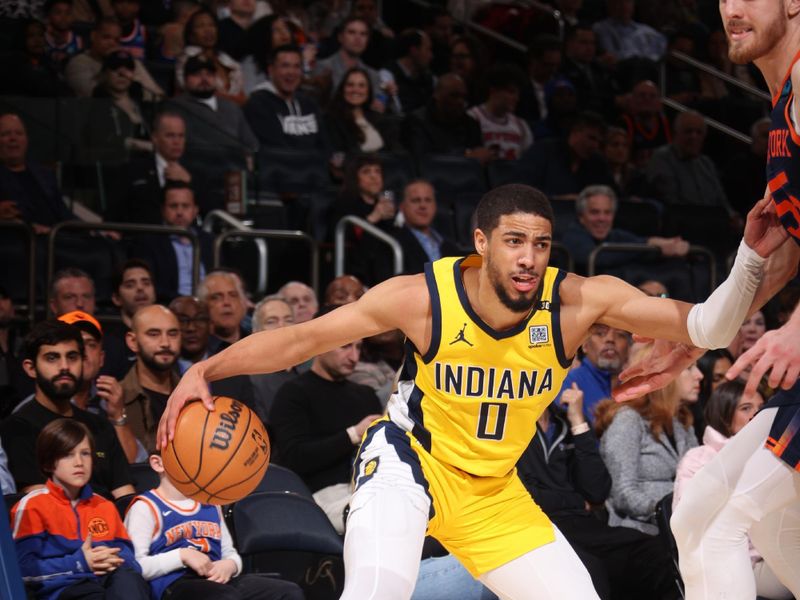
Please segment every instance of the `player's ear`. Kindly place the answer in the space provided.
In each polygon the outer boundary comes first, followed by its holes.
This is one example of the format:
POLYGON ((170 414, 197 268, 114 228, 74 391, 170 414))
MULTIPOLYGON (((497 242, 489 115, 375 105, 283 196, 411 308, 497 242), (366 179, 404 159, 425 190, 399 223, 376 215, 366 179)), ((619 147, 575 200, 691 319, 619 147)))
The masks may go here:
POLYGON ((481 229, 477 228, 474 231, 474 242, 475 248, 478 254, 484 255, 486 248, 488 244, 488 237, 481 229))
POLYGON ((800 16, 800 0, 786 0, 787 16, 791 19, 800 16))

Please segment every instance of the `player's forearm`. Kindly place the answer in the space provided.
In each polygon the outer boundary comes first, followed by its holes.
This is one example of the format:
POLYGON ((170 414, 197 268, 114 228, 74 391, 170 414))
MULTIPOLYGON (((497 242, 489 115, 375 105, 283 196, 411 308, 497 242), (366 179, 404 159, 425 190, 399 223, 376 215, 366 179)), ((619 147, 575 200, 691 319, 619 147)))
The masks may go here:
POLYGON ((800 247, 793 240, 789 240, 770 255, 764 266, 764 275, 753 300, 748 310, 748 316, 761 309, 767 301, 782 289, 797 273, 800 256, 800 247))

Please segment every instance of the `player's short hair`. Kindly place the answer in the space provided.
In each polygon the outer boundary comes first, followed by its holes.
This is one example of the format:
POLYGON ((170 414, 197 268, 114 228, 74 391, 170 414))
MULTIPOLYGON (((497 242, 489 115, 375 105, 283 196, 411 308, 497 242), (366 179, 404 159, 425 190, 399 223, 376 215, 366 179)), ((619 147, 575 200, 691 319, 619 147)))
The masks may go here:
POLYGON ((88 439, 92 455, 94 457, 94 439, 86 425, 72 418, 61 418, 48 423, 41 431, 36 440, 36 454, 39 467, 42 472, 49 477, 55 469, 55 464, 58 460, 67 456, 79 444, 85 439, 88 439))
POLYGON ((476 209, 476 226, 488 236, 497 226, 502 216, 518 213, 532 214, 547 219, 551 224, 555 223, 552 207, 547 197, 539 190, 530 186, 519 184, 508 184, 496 188, 486 193, 481 199, 476 209))

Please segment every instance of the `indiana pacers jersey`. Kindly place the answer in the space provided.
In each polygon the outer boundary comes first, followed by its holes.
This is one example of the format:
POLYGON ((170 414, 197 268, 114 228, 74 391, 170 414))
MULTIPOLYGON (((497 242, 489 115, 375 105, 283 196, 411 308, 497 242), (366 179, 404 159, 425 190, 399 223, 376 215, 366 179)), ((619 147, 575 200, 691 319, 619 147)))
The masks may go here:
MULTIPOLYGON (((132 502, 145 502, 153 513, 157 526, 153 532, 149 552, 151 556, 182 548, 193 548, 208 555, 211 561, 220 560, 222 535, 221 522, 222 516, 218 506, 195 502, 192 508, 186 510, 163 498, 154 489, 138 495, 132 502)), ((153 579, 150 582, 155 598, 160 598, 167 587, 184 574, 186 570, 180 569, 153 579)))
MULTIPOLYGON (((790 66, 781 90, 773 99, 772 121, 769 133, 766 168, 767 182, 780 219, 783 225, 796 242, 800 245, 800 136, 797 132, 791 116, 793 97, 790 66)), ((792 61, 792 67, 800 57, 799 52, 792 61)), ((795 115, 796 120, 800 115, 795 115)))
POLYGON ((537 419, 560 390, 570 362, 564 354, 560 329, 558 287, 565 273, 549 266, 545 272, 538 297, 531 312, 514 329, 495 331, 476 314, 469 303, 461 272, 468 267, 479 267, 482 259, 477 255, 464 258, 445 258, 426 265, 426 278, 432 306, 432 331, 430 345, 424 356, 409 341, 397 391, 390 400, 389 415, 392 421, 415 437, 433 458, 476 476, 499 477, 509 474, 535 433, 537 419))

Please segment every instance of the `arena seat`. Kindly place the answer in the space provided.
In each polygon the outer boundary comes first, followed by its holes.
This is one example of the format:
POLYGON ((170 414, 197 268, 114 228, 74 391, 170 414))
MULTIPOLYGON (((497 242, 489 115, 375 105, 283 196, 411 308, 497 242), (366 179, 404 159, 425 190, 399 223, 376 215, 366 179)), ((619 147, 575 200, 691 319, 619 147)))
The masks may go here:
POLYGON ((268 148, 262 147, 258 153, 257 167, 258 173, 258 190, 260 195, 265 192, 277 194, 309 194, 325 192, 330 184, 326 161, 317 151, 304 151, 281 148, 268 148))
POLYGON ((488 189, 482 166, 477 160, 461 156, 447 155, 427 155, 419 158, 419 170, 421 177, 431 182, 436 190, 439 197, 450 201, 463 200, 467 197, 478 198, 488 189))
POLYGON ((639 202, 625 201, 617 203, 617 208, 614 220, 614 227, 618 229, 623 229, 644 237, 656 236, 661 234, 661 211, 654 203, 646 201, 639 202))
POLYGON ((225 209, 226 176, 231 172, 241 173, 246 170, 247 165, 243 155, 224 149, 211 148, 206 146, 187 146, 186 151, 180 161, 192 175, 192 185, 197 203, 203 215, 215 209, 225 209))
POLYGON ((118 511, 120 518, 124 520, 126 512, 130 505, 132 501, 138 494, 128 494, 115 499, 114 498, 114 503, 118 511))
POLYGON ((259 573, 277 573, 283 579, 295 582, 303 588, 307 600, 333 600, 340 597, 344 585, 343 542, 322 510, 313 500, 292 492, 256 492, 233 504, 231 527, 236 547, 243 560, 244 572, 259 573))
POLYGON ((487 167, 487 177, 490 188, 494 188, 502 185, 516 183, 525 183, 526 179, 523 170, 523 166, 520 161, 508 160, 496 160, 489 163, 487 167))
POLYGON ((129 464, 129 470, 134 488, 138 492, 143 492, 158 487, 160 480, 159 475, 149 466, 151 465, 147 462, 129 464))
POLYGON ((394 191, 397 196, 397 201, 400 202, 403 189, 405 185, 416 177, 416 172, 413 161, 409 155, 393 153, 379 153, 378 156, 382 164, 384 183, 384 188, 394 191))
POLYGON ((273 463, 271 463, 261 481, 253 492, 289 492, 297 494, 305 498, 312 499, 312 495, 309 489, 305 483, 296 473, 289 469, 273 463))

